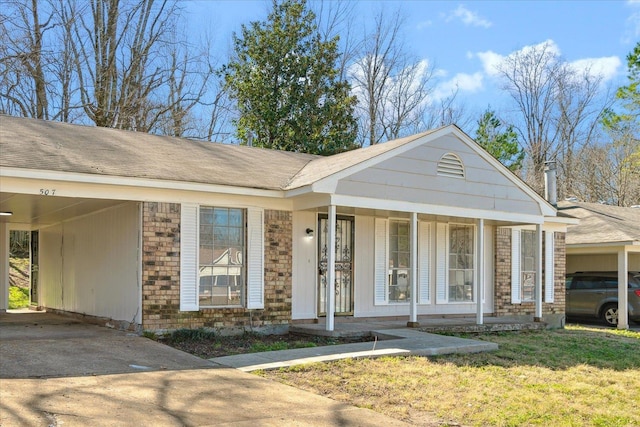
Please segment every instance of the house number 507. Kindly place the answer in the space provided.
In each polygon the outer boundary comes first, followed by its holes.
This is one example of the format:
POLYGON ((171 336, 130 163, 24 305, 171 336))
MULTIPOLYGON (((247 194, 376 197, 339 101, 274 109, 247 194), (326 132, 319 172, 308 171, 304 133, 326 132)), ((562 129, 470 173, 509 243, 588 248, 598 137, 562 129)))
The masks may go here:
POLYGON ((54 189, 40 189, 40 195, 49 196, 55 195, 56 190, 54 189))

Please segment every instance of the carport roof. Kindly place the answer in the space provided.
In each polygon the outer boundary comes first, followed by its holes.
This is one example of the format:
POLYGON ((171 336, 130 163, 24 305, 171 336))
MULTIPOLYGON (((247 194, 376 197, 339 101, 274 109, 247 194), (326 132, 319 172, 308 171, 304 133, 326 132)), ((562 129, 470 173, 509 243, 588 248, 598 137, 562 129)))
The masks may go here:
POLYGON ((640 208, 628 208, 594 203, 561 201, 558 205, 559 211, 580 219, 579 224, 568 226, 566 240, 567 245, 625 243, 640 244, 640 208))

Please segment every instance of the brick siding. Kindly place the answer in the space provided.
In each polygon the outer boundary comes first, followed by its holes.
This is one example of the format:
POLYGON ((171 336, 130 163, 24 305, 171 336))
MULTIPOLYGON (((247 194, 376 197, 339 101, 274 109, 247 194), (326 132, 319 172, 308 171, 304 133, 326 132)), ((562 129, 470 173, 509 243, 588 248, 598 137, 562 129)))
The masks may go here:
POLYGON ((292 213, 287 211, 265 210, 264 215, 265 250, 264 254, 265 286, 264 290, 265 306, 264 310, 249 310, 243 307, 223 308, 208 308, 192 312, 180 312, 180 204, 145 202, 143 206, 143 254, 142 329, 162 332, 185 328, 209 328, 232 331, 238 331, 289 324, 291 319, 292 265, 292 213))
MULTIPOLYGON (((506 316, 535 315, 535 302, 523 302, 519 304, 511 304, 511 228, 497 228, 495 236, 495 316, 506 316)), ((565 233, 555 232, 554 237, 555 252, 554 269, 554 303, 544 303, 544 293, 542 307, 543 319, 545 314, 565 314, 565 284, 566 260, 565 233)), ((543 260, 543 278, 544 276, 544 258, 543 260)))

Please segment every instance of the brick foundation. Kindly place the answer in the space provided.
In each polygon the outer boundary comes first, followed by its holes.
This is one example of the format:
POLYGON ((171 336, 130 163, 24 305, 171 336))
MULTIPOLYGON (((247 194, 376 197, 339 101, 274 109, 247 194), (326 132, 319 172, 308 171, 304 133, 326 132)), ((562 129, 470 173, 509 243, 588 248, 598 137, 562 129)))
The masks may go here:
POLYGON ((180 312, 180 204, 145 202, 143 206, 143 257, 142 326, 144 330, 163 332, 184 328, 212 328, 228 333, 240 332, 252 329, 280 329, 289 324, 291 319, 292 265, 292 213, 286 211, 264 210, 265 251, 264 256, 265 281, 264 296, 265 308, 261 310, 249 310, 243 307, 202 309, 196 312, 180 312))

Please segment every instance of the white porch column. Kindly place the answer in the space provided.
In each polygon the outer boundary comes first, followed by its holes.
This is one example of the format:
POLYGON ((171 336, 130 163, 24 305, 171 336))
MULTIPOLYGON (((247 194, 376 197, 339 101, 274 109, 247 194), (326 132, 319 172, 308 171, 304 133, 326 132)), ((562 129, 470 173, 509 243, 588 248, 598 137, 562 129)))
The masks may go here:
POLYGON ((9 236, 10 236, 8 223, 0 223, 0 312, 5 312, 8 308, 9 286, 9 253, 10 247, 9 236))
POLYGON ((484 219, 479 219, 477 225, 478 230, 477 235, 476 250, 477 254, 476 281, 476 287, 475 292, 477 304, 476 311, 476 322, 479 326, 483 324, 483 300, 485 285, 484 264, 485 266, 484 247, 484 219))
POLYGON ((628 254, 625 247, 624 247, 618 251, 618 322, 617 329, 629 329, 628 310, 628 254))
POLYGON ((542 224, 536 224, 536 260, 535 291, 535 312, 534 321, 542 321, 542 251, 542 224))
POLYGON ((335 309, 335 264, 336 224, 336 205, 330 205, 328 211, 328 239, 327 243, 328 247, 327 260, 327 267, 326 302, 326 331, 334 331, 335 309))
POLYGON ((410 263, 411 268, 410 275, 410 284, 411 288, 410 293, 410 319, 407 326, 413 327, 418 326, 417 313, 418 289, 418 221, 416 212, 411 212, 410 239, 410 252, 411 256, 410 263))

